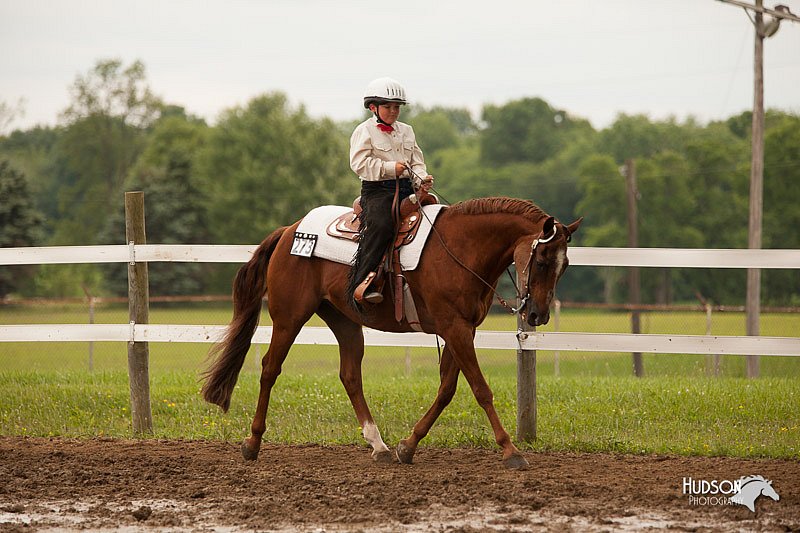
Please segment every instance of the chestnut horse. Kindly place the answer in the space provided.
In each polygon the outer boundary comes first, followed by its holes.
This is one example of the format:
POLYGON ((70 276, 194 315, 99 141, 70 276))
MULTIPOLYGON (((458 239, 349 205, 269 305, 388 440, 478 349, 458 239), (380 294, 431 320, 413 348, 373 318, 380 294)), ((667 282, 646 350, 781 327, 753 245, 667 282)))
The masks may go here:
POLYGON ((375 461, 411 463, 417 446, 455 394, 459 372, 463 373, 479 405, 485 410, 496 440, 503 452, 503 464, 509 468, 524 468, 528 464, 504 428, 493 405, 493 395, 479 367, 474 346, 474 333, 489 311, 498 280, 504 271, 515 261, 523 304, 520 311, 531 326, 546 324, 556 285, 568 265, 567 244, 582 219, 565 226, 528 201, 506 198, 485 198, 456 203, 440 212, 417 269, 404 273, 413 295, 423 331, 441 336, 445 343, 440 364, 440 387, 431 407, 392 454, 382 439, 363 395, 361 365, 364 352, 363 326, 390 332, 412 332, 408 322, 396 322, 391 297, 360 314, 344 299, 349 267, 315 257, 307 258, 289 254, 298 223, 275 230, 261 243, 248 263, 240 268, 233 283, 234 315, 223 340, 213 351, 215 358, 205 375, 202 391, 205 400, 228 411, 231 395, 257 327, 263 295, 268 294, 268 309, 273 321, 271 342, 262 362, 259 397, 249 437, 242 443, 243 458, 254 461, 259 453, 271 391, 295 338, 312 315, 317 313, 333 332, 340 346, 340 378, 349 397, 366 441, 372 446, 375 461))

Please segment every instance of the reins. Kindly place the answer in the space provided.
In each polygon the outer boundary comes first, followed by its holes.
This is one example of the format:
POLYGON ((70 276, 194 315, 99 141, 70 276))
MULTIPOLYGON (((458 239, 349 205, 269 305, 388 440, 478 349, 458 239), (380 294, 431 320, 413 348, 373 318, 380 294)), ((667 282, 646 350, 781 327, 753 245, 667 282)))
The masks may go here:
MULTIPOLYGON (((444 241, 440 233, 426 213, 420 207, 420 211, 426 219, 439 240, 443 248, 453 261, 463 268, 490 289, 502 307, 506 309, 510 314, 515 315, 520 313, 525 307, 530 297, 530 277, 531 273, 530 268, 535 250, 539 243, 546 243, 551 241, 555 236, 557 232, 557 226, 554 225, 553 231, 551 235, 546 238, 541 231, 539 236, 532 241, 531 250, 526 266, 523 272, 527 270, 526 289, 526 294, 523 296, 509 269, 505 268, 511 280, 517 294, 516 298, 520 302, 518 307, 511 306, 498 292, 495 287, 488 282, 454 255, 444 241)), ((406 167, 410 174, 420 180, 422 179, 409 167, 406 167)), ((445 198, 434 189, 434 190, 446 203, 446 205, 451 205, 445 198)))

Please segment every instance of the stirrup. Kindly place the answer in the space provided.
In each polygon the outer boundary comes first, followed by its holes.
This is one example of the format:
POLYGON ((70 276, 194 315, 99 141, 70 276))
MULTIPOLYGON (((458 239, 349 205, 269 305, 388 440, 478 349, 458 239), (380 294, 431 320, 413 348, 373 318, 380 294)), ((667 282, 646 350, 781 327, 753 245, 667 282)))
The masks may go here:
POLYGON ((357 303, 361 304, 365 303, 376 304, 383 302, 383 296, 381 292, 383 285, 379 280, 375 281, 379 273, 373 271, 368 274, 364 280, 358 286, 354 293, 354 298, 357 303), (376 286, 371 288, 372 283, 375 282, 376 286))
POLYGON ((384 300, 383 296, 380 292, 372 291, 367 294, 363 296, 363 301, 372 304, 379 304, 384 300))

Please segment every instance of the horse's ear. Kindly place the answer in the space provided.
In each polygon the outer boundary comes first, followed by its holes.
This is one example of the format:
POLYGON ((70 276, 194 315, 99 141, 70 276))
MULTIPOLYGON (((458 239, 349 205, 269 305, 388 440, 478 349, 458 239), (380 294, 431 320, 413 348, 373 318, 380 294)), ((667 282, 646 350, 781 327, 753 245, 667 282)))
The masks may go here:
POLYGON ((549 216, 545 221, 542 228, 542 236, 548 236, 552 234, 555 223, 555 217, 549 216))
POLYGON ((567 226, 566 227, 570 235, 577 231, 580 226, 582 222, 584 217, 581 217, 575 221, 567 226))

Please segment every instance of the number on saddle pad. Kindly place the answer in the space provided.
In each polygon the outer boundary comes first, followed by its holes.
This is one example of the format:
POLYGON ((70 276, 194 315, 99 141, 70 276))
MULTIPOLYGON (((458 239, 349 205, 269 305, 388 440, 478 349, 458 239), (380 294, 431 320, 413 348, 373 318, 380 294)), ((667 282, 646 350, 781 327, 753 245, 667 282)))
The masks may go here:
POLYGON ((297 232, 295 232, 292 246, 290 254, 293 255, 311 258, 317 243, 318 237, 316 234, 312 234, 297 232))

